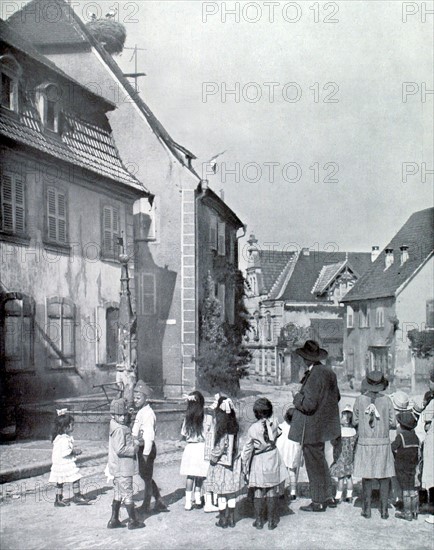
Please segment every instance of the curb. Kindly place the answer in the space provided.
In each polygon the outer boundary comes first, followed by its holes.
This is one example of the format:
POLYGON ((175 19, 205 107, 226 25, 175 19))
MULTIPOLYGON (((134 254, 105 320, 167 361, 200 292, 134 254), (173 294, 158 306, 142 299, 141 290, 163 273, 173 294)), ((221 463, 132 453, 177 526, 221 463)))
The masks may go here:
MULTIPOLYGON (((0 471, 0 484, 6 483, 37 476, 50 472, 51 468, 51 460, 49 461, 40 462, 0 471)), ((101 451, 95 451, 83 456, 77 457, 76 464, 81 464, 91 460, 102 458, 108 456, 108 450, 101 451)), ((180 449, 166 449, 168 450, 158 452, 158 456, 160 456, 177 452, 180 449)))

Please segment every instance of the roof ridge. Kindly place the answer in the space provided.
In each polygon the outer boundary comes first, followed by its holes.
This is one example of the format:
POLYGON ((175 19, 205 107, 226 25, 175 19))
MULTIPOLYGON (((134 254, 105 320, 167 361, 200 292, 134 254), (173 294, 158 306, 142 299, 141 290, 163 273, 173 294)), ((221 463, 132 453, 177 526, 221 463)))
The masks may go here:
POLYGON ((288 282, 293 272, 299 257, 299 251, 294 252, 284 268, 270 291, 270 298, 272 297, 276 299, 280 298, 283 292, 284 288, 286 288, 288 282))

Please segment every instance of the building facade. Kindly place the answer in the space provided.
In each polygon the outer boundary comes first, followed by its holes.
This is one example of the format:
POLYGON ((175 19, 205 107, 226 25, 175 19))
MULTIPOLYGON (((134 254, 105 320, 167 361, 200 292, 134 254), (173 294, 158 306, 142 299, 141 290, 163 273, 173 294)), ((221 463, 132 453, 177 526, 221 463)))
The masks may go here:
POLYGON ((434 274, 433 246, 434 238, 434 208, 415 212, 407 221, 381 253, 369 269, 342 301, 346 308, 344 339, 345 362, 348 375, 358 380, 362 379, 367 371, 380 370, 390 378, 409 378, 415 374, 415 359, 412 355, 408 334, 410 330, 429 331, 434 330, 433 310, 434 306, 433 286, 434 274))
POLYGON ((344 309, 338 304, 341 297, 345 295, 370 265, 371 255, 367 253, 326 252, 304 248, 298 251, 264 251, 259 249, 257 239, 252 235, 249 241, 249 259, 246 275, 248 288, 246 304, 249 311, 251 328, 248 338, 247 345, 252 354, 251 373, 259 379, 280 384, 299 380, 299 369, 303 364, 294 352, 295 348, 302 345, 307 338, 315 339, 328 349, 330 362, 337 366, 343 359, 343 323, 344 309))
MULTIPOLYGON (((89 85, 108 100, 115 102, 118 108, 110 114, 110 121, 119 151, 126 164, 134 168, 135 175, 149 187, 154 195, 151 204, 146 200, 136 205, 134 222, 138 235, 135 251, 134 289, 136 297, 135 309, 138 321, 138 374, 159 392, 169 396, 178 396, 196 386, 196 365, 194 361, 199 346, 199 314, 202 275, 209 265, 210 231, 202 231, 206 208, 215 210, 212 223, 216 228, 217 239, 235 239, 232 235, 232 227, 241 227, 241 223, 224 201, 209 190, 203 194, 204 183, 193 167, 194 154, 175 142, 102 44, 97 42, 66 0, 49 0, 55 5, 57 16, 54 24, 47 24, 43 17, 45 0, 33 0, 8 20, 13 27, 25 33, 36 48, 74 78, 89 85)), ((221 285, 215 290, 228 307, 227 314, 231 319, 230 296, 221 285)), ((235 251, 229 261, 237 268, 237 255, 235 251)), ((224 255, 217 253, 218 259, 224 255)))
POLYGON ((118 356, 118 322, 121 267, 118 260, 120 239, 133 239, 133 204, 141 199, 148 200, 149 192, 124 166, 115 144, 107 113, 115 109, 114 104, 83 87, 36 50, 23 38, 2 21, 0 60, 1 82, 0 132, 2 139, 2 154, 0 200, 0 246, 1 264, 0 287, 1 363, 2 399, 9 405, 93 392, 93 386, 109 381, 107 365, 115 367, 118 356))

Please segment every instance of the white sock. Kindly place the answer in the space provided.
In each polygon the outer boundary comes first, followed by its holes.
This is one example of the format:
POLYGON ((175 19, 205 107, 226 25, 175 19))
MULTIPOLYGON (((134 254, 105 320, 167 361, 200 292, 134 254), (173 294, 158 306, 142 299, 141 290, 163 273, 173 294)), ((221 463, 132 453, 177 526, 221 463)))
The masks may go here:
POLYGON ((198 505, 202 504, 201 503, 201 490, 199 489, 195 489, 195 503, 198 505))
POLYGON ((352 496, 353 490, 351 489, 347 489, 346 496, 347 494, 347 498, 352 498, 352 496))
POLYGON ((185 509, 187 510, 191 510, 192 506, 192 491, 187 491, 186 489, 185 496, 185 509))
POLYGON ((228 508, 230 508, 235 509, 236 505, 236 500, 235 498, 231 498, 227 500, 227 504, 228 508))
POLYGON ((222 496, 221 498, 219 495, 218 500, 218 507, 220 511, 225 510, 227 505, 227 501, 226 497, 222 496))
POLYGON ((336 495, 335 497, 336 499, 340 499, 342 498, 342 494, 343 492, 339 490, 336 491, 336 495))

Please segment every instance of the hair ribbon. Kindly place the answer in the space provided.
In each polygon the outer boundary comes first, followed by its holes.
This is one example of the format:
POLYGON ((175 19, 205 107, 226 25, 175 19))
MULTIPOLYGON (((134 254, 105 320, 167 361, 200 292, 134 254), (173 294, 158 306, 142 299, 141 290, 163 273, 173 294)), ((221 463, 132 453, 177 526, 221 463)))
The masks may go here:
POLYGON ((56 409, 56 412, 58 417, 63 416, 64 416, 68 413, 68 409, 66 408, 62 409, 56 409))
POLYGON ((226 414, 230 414, 232 410, 235 410, 234 405, 231 399, 229 398, 225 398, 220 405, 220 407, 218 407, 226 413, 226 414))

